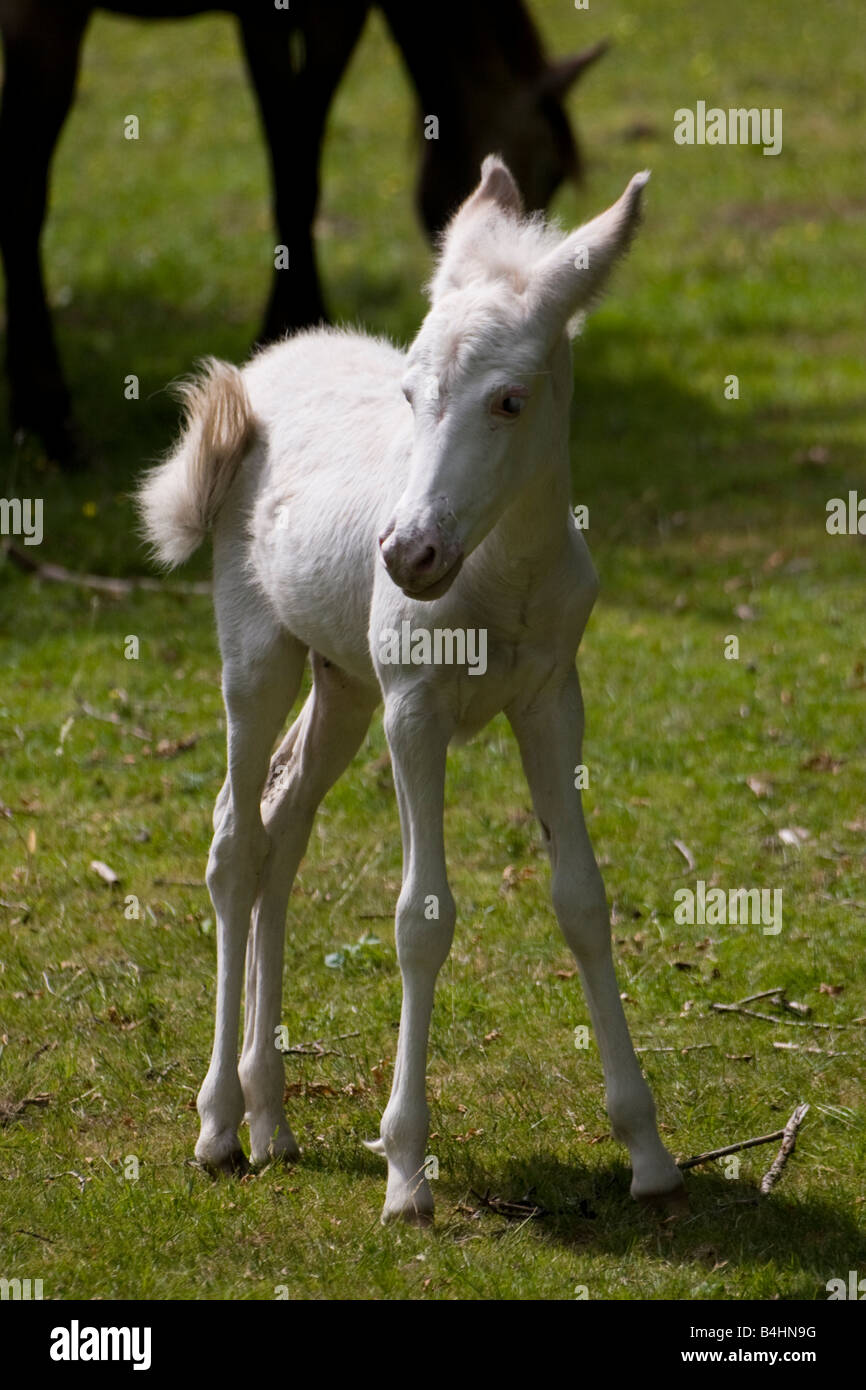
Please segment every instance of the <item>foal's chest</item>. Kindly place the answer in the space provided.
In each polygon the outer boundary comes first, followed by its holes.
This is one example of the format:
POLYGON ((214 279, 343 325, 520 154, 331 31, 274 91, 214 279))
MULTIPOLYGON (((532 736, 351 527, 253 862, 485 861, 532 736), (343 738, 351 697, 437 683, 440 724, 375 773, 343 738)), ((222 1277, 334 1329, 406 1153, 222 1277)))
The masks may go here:
POLYGON ((473 671, 470 666, 460 672, 455 696, 459 707, 456 739, 462 742, 483 728, 497 713, 515 703, 528 702, 555 674, 573 667, 576 653, 597 592, 597 579, 592 563, 581 554, 574 569, 525 604, 518 604, 508 621, 501 612, 477 632, 472 650, 483 653, 483 673, 480 660, 473 671))

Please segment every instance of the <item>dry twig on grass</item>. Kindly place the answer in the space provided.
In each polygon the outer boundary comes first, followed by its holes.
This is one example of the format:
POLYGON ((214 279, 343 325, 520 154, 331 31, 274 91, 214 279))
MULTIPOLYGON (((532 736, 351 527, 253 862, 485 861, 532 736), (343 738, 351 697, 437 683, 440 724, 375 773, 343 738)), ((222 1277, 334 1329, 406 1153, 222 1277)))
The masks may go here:
POLYGON ((768 1195, 779 1178, 787 1161, 795 1146, 797 1133, 810 1107, 808 1103, 801 1103, 796 1108, 784 1128, 765 1135, 753 1138, 703 1153, 678 1163, 680 1169, 685 1170, 706 1162, 725 1157, 734 1153, 781 1139, 782 1143, 773 1164, 761 1180, 760 1191, 763 1196, 768 1195))
POLYGON ((714 1012, 738 1014, 777 1024, 829 1030, 837 1028, 845 1028, 850 1025, 844 1023, 827 1023, 801 1019, 794 1019, 769 1015, 743 1006, 763 998, 771 998, 782 1007, 791 1009, 792 1005, 785 997, 784 987, 762 991, 730 1004, 714 1002, 710 1005, 714 1012))
POLYGON ((678 1163, 678 1167, 683 1170, 724 1157, 742 1150, 772 1142, 783 1137, 785 1130, 778 1130, 769 1134, 745 1140, 692 1157, 678 1163))
POLYGON ((798 1131, 810 1107, 808 1103, 801 1103, 795 1109, 784 1128, 782 1142, 779 1151, 770 1168, 761 1179, 760 1191, 763 1196, 768 1195, 781 1176, 784 1167, 790 1154, 794 1151, 798 1131))
POLYGON ((167 584, 157 579, 143 576, 126 578, 86 574, 72 571, 63 566, 47 562, 38 562, 24 550, 10 541, 5 541, 1 549, 19 569, 44 581, 69 584, 81 588, 103 593, 116 598, 126 597, 137 591, 156 592, 184 595, 211 595, 212 585, 209 581, 177 582, 167 584))

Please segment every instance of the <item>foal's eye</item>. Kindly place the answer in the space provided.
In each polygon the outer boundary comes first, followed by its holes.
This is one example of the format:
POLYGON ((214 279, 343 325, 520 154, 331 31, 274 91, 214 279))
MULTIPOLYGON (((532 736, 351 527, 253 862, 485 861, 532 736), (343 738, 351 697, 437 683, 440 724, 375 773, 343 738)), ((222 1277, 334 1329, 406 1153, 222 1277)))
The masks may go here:
POLYGON ((512 387, 503 395, 496 400, 492 408, 494 414, 510 418, 518 417, 525 406, 528 393, 525 388, 517 387, 512 387))

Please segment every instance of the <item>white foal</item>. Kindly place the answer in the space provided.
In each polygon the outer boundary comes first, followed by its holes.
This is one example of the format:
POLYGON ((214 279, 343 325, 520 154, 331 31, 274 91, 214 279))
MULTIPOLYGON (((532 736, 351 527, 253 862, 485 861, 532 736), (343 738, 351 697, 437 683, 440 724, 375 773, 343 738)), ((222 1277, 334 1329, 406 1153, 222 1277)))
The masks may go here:
POLYGON ((594 299, 635 231, 646 174, 636 175, 614 206, 569 236, 521 213, 519 190, 500 159, 484 161, 480 184, 448 226, 430 289, 431 309, 408 352, 359 334, 323 329, 295 336, 258 354, 242 371, 213 361, 187 391, 187 428, 173 456, 146 476, 138 499, 147 536, 164 565, 180 564, 213 529, 214 587, 228 728, 228 771, 216 804, 207 879, 218 923, 218 977, 214 1053, 197 1102, 202 1125, 195 1155, 212 1170, 245 1165, 237 1128, 247 1116, 253 1164, 299 1152, 283 1110, 284 1068, 274 1044, 280 1018, 284 929, 290 889, 320 801, 352 759, 382 698, 403 835, 404 875, 396 913, 396 942, 404 993, 393 1088, 374 1147, 389 1163, 384 1218, 429 1221, 434 1201, 423 1172, 428 1128, 425 1064, 436 977, 451 947, 455 918, 443 846, 443 794, 448 743, 471 736, 503 709, 514 729, 551 864, 553 908, 580 970, 603 1062, 611 1128, 630 1151, 635 1197, 661 1196, 681 1188, 681 1175, 658 1135, 653 1101, 633 1051, 613 968, 607 903, 573 778, 582 753, 583 706, 574 657, 598 588, 585 541, 570 517, 568 424, 573 381, 567 324, 594 299), (385 639, 407 621, 418 660, 417 631, 486 631, 487 671, 451 664, 402 664, 385 639), (298 692, 308 651, 312 653, 313 691, 273 757, 272 747, 298 692), (246 1015, 240 1063, 236 1043, 246 951, 246 1015))

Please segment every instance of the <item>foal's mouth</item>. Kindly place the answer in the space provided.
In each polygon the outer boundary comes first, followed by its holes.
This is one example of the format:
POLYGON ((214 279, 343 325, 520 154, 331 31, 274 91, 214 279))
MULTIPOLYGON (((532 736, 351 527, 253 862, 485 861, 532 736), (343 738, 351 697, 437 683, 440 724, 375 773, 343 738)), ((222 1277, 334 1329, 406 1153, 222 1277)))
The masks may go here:
POLYGON ((463 564, 464 555, 460 554, 456 560, 444 574, 430 584, 411 587, 404 585, 400 586, 405 596, 421 601, 427 601, 435 599, 445 594, 451 586, 463 564))

